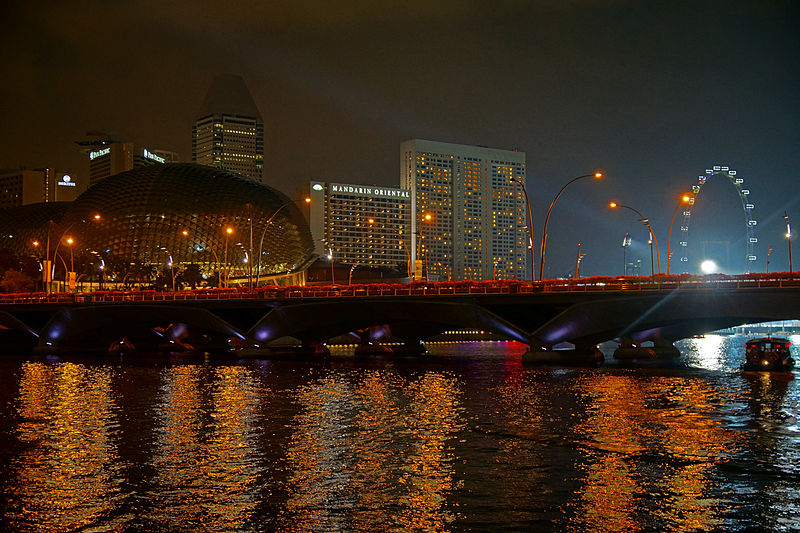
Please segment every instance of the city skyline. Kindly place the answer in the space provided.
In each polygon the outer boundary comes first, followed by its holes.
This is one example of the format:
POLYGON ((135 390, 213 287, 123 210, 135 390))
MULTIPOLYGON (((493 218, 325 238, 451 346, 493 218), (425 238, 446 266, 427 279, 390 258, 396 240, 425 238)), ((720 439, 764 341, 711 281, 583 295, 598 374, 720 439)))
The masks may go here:
MULTIPOLYGON (((585 275, 619 273, 622 269, 621 237, 628 231, 635 242, 627 255, 649 261, 643 229, 635 218, 606 209, 611 198, 637 208, 649 218, 659 241, 665 240, 676 198, 712 165, 729 165, 749 182, 758 220, 757 266, 763 267, 767 246, 773 245, 770 270, 786 270, 785 211, 796 220, 800 186, 796 177, 799 105, 793 95, 800 75, 793 54, 799 39, 792 31, 798 8, 785 2, 673 3, 657 6, 628 2, 578 2, 566 5, 501 3, 388 5, 358 8, 352 3, 324 12, 310 3, 273 7, 246 4, 224 12, 154 7, 146 1, 107 7, 100 14, 70 6, 13 6, 4 21, 6 48, 30 31, 40 37, 8 58, 0 99, 8 125, 1 137, 0 168, 48 166, 81 173, 81 155, 71 143, 88 130, 102 128, 179 153, 184 161, 191 152, 191 126, 213 77, 228 71, 244 77, 265 120, 264 182, 290 194, 310 180, 396 186, 398 182, 397 146, 411 138, 524 150, 528 159, 528 191, 534 206, 534 246, 538 246, 545 209, 562 185, 574 177, 601 168, 607 176, 601 183, 579 183, 567 190, 554 209, 548 228, 548 264, 558 276, 573 265, 575 243, 581 242, 587 255, 580 267, 585 275), (115 60, 132 47, 123 66, 115 60), (103 48, 90 46, 93 39, 103 39, 103 48)), ((723 228, 743 225, 740 205, 727 188, 715 193, 711 181, 702 199, 723 228)), ((703 205, 699 205, 692 231, 699 230, 703 205)))

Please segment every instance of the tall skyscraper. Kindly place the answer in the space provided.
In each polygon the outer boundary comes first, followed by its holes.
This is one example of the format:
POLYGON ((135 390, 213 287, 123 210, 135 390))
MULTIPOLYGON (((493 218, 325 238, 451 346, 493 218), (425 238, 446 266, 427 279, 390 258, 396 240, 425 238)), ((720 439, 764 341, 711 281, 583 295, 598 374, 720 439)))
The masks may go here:
POLYGON ((430 280, 525 279, 527 261, 526 210, 523 189, 526 178, 526 157, 524 152, 414 139, 402 143, 400 149, 401 187, 412 191, 412 259, 417 271, 421 265, 430 280))
POLYGON ((214 78, 192 131, 192 161, 204 165, 217 167, 243 175, 257 181, 262 182, 264 133, 263 121, 256 105, 242 77, 233 75, 221 75, 214 78))

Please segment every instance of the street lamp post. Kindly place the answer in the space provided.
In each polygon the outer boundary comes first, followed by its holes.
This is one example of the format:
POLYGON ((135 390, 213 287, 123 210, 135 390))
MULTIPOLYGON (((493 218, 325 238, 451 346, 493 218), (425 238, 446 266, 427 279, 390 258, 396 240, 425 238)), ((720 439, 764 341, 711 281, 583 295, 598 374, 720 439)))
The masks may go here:
MULTIPOLYGON (((260 269, 263 245, 266 232, 275 217, 280 211, 289 205, 296 202, 292 200, 289 200, 278 207, 266 221, 260 238, 259 245, 258 259, 256 265, 256 275, 255 286, 258 287, 260 280, 260 269)), ((303 199, 305 203, 310 204, 311 202, 311 198, 307 197, 303 199)))
POLYGON ((770 256, 774 248, 774 246, 772 245, 768 245, 766 256, 766 273, 768 274, 769 272, 770 256))
POLYGON ((669 275, 670 273, 670 265, 671 257, 673 252, 671 249, 671 235, 674 221, 678 210, 681 205, 689 204, 693 201, 694 197, 688 193, 684 193, 680 198, 677 204, 673 213, 669 228, 668 236, 667 249, 668 256, 667 257, 667 261, 666 274, 669 275))
POLYGON ((550 215, 554 205, 560 196, 567 187, 574 182, 584 178, 593 177, 598 180, 603 177, 603 173, 598 171, 592 174, 581 175, 572 179, 563 186, 550 204, 546 216, 543 228, 543 234, 540 251, 539 272, 539 279, 543 280, 543 272, 545 261, 546 243, 548 235, 547 232, 547 227, 550 215))
MULTIPOLYGON (((42 267, 43 276, 42 285, 44 286, 44 267, 41 263, 41 259, 39 253, 39 246, 40 244, 38 240, 34 240, 32 243, 33 246, 36 251, 36 256, 37 262, 39 262, 41 269, 42 267)), ((43 287, 42 291, 44 292, 44 287, 43 287)))
POLYGON ((70 254, 70 262, 69 283, 70 289, 74 289, 72 280, 75 275, 74 267, 73 250, 73 246, 74 240, 70 235, 66 241, 69 246, 70 254))
POLYGON ((631 246, 631 238, 627 232, 626 233, 622 243, 623 253, 623 275, 627 277, 627 265, 626 254, 627 248, 631 246))
MULTIPOLYGON (((434 219, 433 213, 423 212, 420 217, 420 222, 418 231, 415 232, 417 245, 414 249, 421 251, 424 249, 424 261, 425 281, 427 281, 429 273, 428 270, 428 260, 427 247, 424 242, 425 236, 423 232, 424 223, 431 223, 434 219)), ((415 253, 415 259, 412 271, 412 277, 417 278, 416 266, 416 262, 421 260, 417 259, 415 253)))
POLYGON ((162 248, 162 249, 167 255, 168 261, 166 265, 170 267, 172 284, 172 292, 175 292, 175 277, 173 259, 169 250, 162 248))
POLYGON ((348 286, 352 284, 352 278, 353 272, 355 269, 359 264, 360 263, 354 263, 351 267, 349 272, 348 285, 348 286))
MULTIPOLYGON (((213 256, 214 255, 216 263, 218 270, 221 270, 220 265, 221 265, 219 259, 218 255, 212 245, 198 238, 198 241, 212 251, 213 256)), ((185 229, 181 232, 184 237, 189 237, 189 231, 185 229)), ((219 283, 221 284, 221 274, 218 278, 219 283)))
POLYGON ((334 268, 333 255, 332 248, 329 247, 328 252, 327 259, 329 260, 331 269, 331 285, 335 285, 335 277, 334 268))
POLYGON ((225 281, 224 288, 228 288, 229 278, 229 273, 228 256, 227 258, 228 250, 228 243, 229 237, 233 232, 233 228, 229 226, 229 227, 225 228, 225 249, 224 254, 225 276, 225 281))
POLYGON ((788 243, 789 264, 789 268, 790 278, 793 277, 792 253, 791 240, 791 231, 789 217, 786 210, 784 216, 786 223, 787 228, 786 232, 786 236, 788 243))
MULTIPOLYGON (((640 217, 640 221, 647 227, 650 235, 650 238, 655 245, 655 253, 658 266, 658 273, 661 274, 660 261, 660 254, 657 240, 648 219, 637 210, 629 206, 610 201, 609 206, 611 209, 619 207, 625 208, 636 213, 640 217)), ((651 271, 655 274, 654 267, 651 266, 651 271)), ((652 258, 652 252, 650 257, 652 258)), ((651 260, 651 264, 652 266, 652 259, 651 260)))
POLYGON ((576 260, 574 278, 572 279, 578 279, 579 277, 579 271, 580 265, 582 258, 586 255, 583 253, 581 253, 581 243, 577 243, 577 253, 576 260))
MULTIPOLYGON (((57 242, 53 253, 52 260, 53 264, 55 264, 56 254, 57 256, 59 245, 60 247, 61 242, 76 222, 73 222, 63 231, 57 242)), ((49 258, 50 234, 50 226, 48 226, 48 241, 47 245, 48 255, 48 260, 49 258)), ((92 218, 96 222, 101 220, 101 214, 94 214, 92 218)), ((71 247, 72 242, 69 242, 71 247)), ((66 265, 65 270, 66 272, 66 265)), ((85 220, 82 221, 85 222, 85 220)), ((72 249, 71 252, 72 255, 72 249)))
POLYGON ((533 243, 533 225, 531 204, 530 204, 526 189, 523 183, 516 178, 512 177, 510 181, 520 186, 523 193, 526 205, 528 222, 527 227, 528 231, 530 256, 531 281, 535 280, 534 250, 533 243))

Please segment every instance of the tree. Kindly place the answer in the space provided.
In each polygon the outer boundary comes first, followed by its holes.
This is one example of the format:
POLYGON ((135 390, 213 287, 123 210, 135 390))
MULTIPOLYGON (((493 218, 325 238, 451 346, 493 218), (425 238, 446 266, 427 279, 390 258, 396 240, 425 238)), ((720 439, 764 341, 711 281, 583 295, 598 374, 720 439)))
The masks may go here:
POLYGON ((5 273, 0 284, 4 292, 11 293, 32 292, 34 288, 34 283, 32 279, 23 273, 9 268, 5 273))
POLYGON ((201 271, 199 265, 193 263, 186 266, 183 271, 182 276, 182 281, 190 285, 192 289, 196 289, 197 287, 203 280, 201 271))

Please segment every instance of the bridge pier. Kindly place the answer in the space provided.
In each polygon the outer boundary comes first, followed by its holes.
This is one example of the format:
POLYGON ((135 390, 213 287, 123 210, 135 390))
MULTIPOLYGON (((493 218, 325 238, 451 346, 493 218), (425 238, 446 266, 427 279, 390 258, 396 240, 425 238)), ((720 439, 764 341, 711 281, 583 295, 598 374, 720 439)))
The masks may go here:
POLYGON ((632 338, 623 337, 619 342, 619 346, 615 351, 613 355, 615 359, 628 361, 639 359, 668 359, 680 356, 680 352, 674 345, 672 341, 661 338, 652 339, 653 347, 642 347, 640 342, 635 342, 632 338))
POLYGON ((577 346, 573 349, 565 349, 553 350, 552 346, 547 346, 534 339, 529 344, 529 350, 524 353, 522 357, 522 364, 527 365, 568 366, 596 366, 602 364, 604 360, 604 354, 595 346, 577 346))

